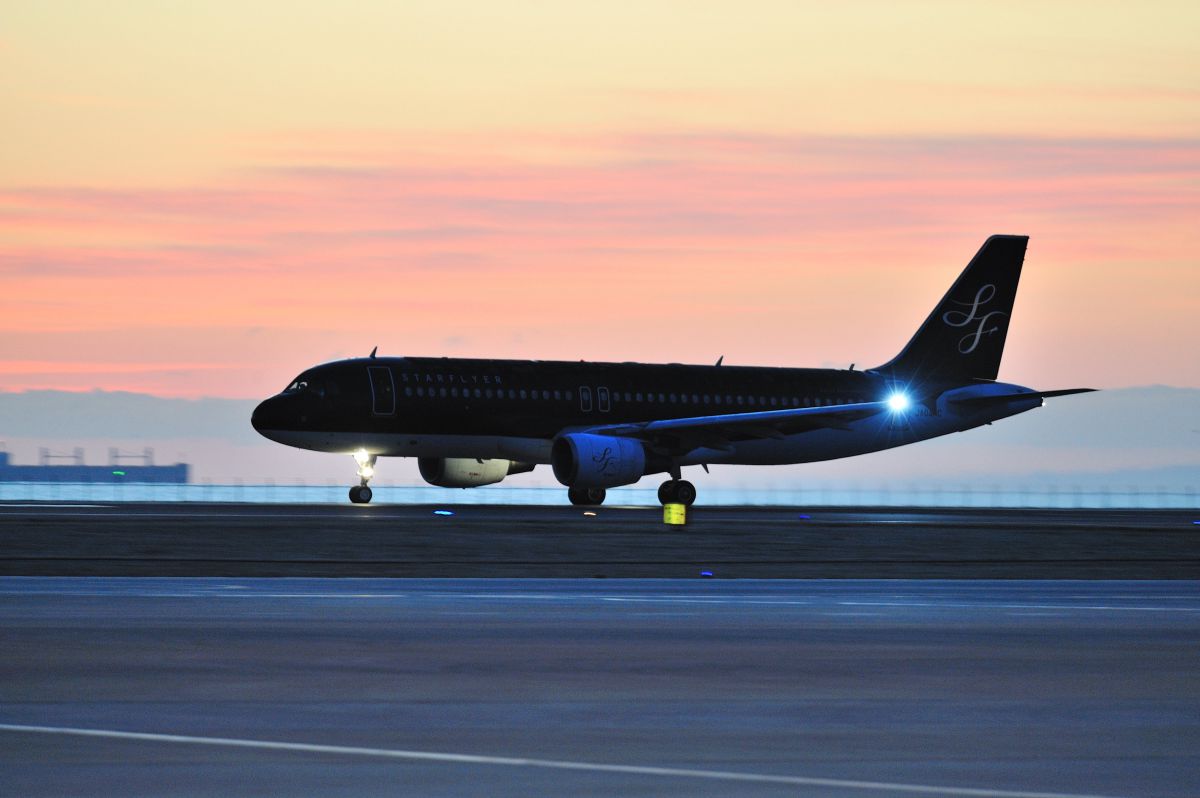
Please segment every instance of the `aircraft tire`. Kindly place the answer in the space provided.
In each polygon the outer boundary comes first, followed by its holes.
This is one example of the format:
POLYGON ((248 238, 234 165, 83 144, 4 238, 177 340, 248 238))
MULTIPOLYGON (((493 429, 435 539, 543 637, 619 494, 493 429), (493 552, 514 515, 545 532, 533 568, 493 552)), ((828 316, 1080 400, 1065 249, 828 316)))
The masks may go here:
POLYGON ((697 497, 697 492, 695 486, 690 482, 686 480, 680 480, 675 483, 674 493, 676 502, 689 507, 693 505, 697 497))
POLYGON ((363 485, 350 487, 349 496, 351 502, 357 504, 366 504, 370 502, 372 497, 372 491, 368 486, 363 485))
POLYGON ((604 489, 568 488, 568 498, 572 505, 581 506, 592 506, 602 504, 606 496, 606 492, 604 489))
POLYGON ((658 492, 659 502, 664 505, 674 503, 692 507, 697 497, 697 492, 693 484, 685 480, 668 480, 660 485, 658 492))

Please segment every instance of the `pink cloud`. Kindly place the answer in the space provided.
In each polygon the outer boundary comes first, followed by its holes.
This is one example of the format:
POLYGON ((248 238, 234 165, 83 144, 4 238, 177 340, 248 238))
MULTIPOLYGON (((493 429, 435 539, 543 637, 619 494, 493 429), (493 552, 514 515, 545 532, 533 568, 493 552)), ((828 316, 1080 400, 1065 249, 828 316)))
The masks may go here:
MULTIPOLYGON (((29 188, 0 191, 0 230, 40 234, 34 239, 0 236, 0 280, 5 296, 0 326, 36 359, 73 361, 96 331, 120 331, 108 344, 122 361, 146 356, 145 329, 187 330, 191 361, 227 364, 230 381, 215 393, 253 396, 312 359, 385 340, 391 349, 438 355, 448 337, 460 339, 455 354, 709 361, 716 354, 738 352, 740 360, 803 365, 888 357, 989 232, 1032 233, 1030 279, 1041 284, 1020 306, 1024 326, 1014 328, 1013 346, 1032 358, 1034 376, 1091 361, 1090 347, 1154 352, 1101 366, 1104 380, 1131 383, 1167 379, 1200 385, 1200 368, 1185 351, 1200 338, 1200 278, 1171 265, 1192 262, 1200 237, 1193 224, 1200 206, 1200 143, 1186 140, 849 139, 704 133, 500 140, 494 159, 447 141, 417 146, 317 138, 288 148, 340 153, 335 160, 262 166, 215 183, 184 189, 29 188), (244 349, 230 330, 293 330, 319 328, 329 346, 275 336, 267 348, 244 349), (1064 296, 1085 279, 1093 305, 1061 311, 1064 296), (246 376, 246 365, 287 358, 277 373, 246 376), (1032 342, 1048 336, 1071 344, 1063 352, 1037 352, 1032 342), (599 308, 609 320, 601 337, 591 324, 599 308), (1176 325, 1171 336, 1159 335, 1166 318, 1176 325), (51 334, 57 345, 52 352, 37 341, 51 334)), ((214 381, 185 371, 161 382, 186 395, 214 381)), ((11 384, 20 374, 0 364, 0 381, 11 384)))

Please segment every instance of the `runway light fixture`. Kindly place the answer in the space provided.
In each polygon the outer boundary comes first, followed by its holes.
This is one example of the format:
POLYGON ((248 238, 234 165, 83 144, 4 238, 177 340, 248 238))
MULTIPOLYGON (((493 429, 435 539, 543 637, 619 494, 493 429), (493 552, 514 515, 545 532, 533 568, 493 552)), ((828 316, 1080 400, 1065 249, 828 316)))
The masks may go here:
POLYGON ((434 515, 445 516, 453 516, 454 512, 453 511, 438 509, 440 510, 434 510, 433 513, 434 515))
POLYGON ((910 399, 905 393, 897 391, 890 395, 886 401, 890 410, 895 413, 900 413, 904 412, 910 407, 911 403, 910 399))

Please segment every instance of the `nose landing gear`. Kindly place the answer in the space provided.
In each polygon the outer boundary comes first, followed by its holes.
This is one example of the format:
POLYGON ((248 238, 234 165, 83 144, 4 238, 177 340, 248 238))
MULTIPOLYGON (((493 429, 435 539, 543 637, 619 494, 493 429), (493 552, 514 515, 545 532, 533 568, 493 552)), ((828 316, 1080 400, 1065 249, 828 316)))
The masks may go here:
POLYGON ((354 486, 349 489, 349 500, 355 504, 366 504, 370 502, 373 494, 368 484, 375 472, 374 468, 377 457, 364 451, 354 453, 354 459, 358 466, 357 474, 360 479, 360 485, 354 486))

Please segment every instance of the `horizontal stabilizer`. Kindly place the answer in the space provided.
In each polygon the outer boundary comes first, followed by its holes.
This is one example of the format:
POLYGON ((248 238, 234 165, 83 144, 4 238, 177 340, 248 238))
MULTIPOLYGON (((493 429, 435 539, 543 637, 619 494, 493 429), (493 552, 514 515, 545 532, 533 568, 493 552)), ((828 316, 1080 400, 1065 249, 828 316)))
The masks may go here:
POLYGON ((1084 388, 1075 388, 1047 391, 1002 394, 966 397, 959 399, 950 399, 954 404, 971 405, 981 405, 1005 402, 1022 399, 1031 399, 1038 398, 1043 399, 1096 391, 1098 389, 1084 388))

